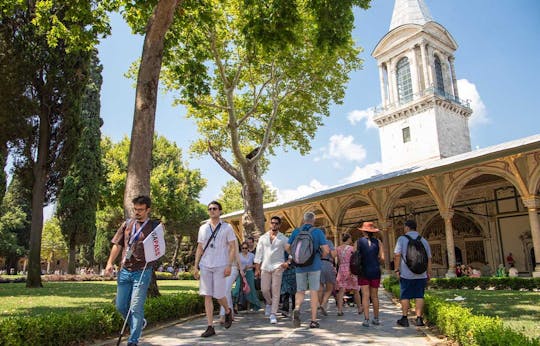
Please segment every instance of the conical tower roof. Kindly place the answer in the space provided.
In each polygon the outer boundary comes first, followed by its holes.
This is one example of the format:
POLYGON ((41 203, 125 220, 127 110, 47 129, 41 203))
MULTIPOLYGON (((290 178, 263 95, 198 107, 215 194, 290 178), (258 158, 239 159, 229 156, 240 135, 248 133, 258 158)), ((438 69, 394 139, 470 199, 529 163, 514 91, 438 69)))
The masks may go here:
POLYGON ((395 0, 394 8, 391 22, 389 32, 395 28, 405 24, 416 24, 423 25, 428 22, 433 20, 425 3, 424 0, 395 0))

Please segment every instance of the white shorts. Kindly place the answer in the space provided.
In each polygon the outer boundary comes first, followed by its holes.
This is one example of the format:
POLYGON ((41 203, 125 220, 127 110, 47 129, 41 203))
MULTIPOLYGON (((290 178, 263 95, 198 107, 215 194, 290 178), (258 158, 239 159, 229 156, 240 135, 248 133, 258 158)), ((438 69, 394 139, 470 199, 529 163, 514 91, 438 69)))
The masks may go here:
POLYGON ((224 275, 224 273, 226 266, 215 267, 211 268, 200 266, 200 281, 199 294, 205 296, 212 296, 217 299, 225 298, 226 294, 226 278, 224 275))

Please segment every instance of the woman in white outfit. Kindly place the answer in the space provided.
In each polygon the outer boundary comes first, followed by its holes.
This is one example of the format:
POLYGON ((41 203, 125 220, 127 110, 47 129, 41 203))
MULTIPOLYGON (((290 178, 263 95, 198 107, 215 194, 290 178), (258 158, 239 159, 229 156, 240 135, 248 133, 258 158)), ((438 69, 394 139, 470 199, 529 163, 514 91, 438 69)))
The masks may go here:
MULTIPOLYGON (((232 264, 231 269, 231 273, 226 279, 226 298, 229 305, 231 307, 233 306, 232 297, 232 286, 238 277, 239 271, 242 278, 245 276, 244 271, 239 268, 243 268, 242 267, 238 249, 238 243, 239 242, 235 241, 235 257, 236 261, 232 264)), ((220 324, 223 324, 225 321, 225 310, 221 305, 220 310, 220 324)))

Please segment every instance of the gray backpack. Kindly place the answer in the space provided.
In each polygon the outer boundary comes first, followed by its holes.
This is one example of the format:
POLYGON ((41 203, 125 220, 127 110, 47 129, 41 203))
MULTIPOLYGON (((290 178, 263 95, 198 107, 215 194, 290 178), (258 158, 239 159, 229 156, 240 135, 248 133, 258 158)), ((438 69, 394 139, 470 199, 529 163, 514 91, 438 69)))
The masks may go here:
POLYGON ((301 267, 308 266, 312 264, 315 256, 315 251, 313 238, 311 232, 314 227, 313 226, 307 229, 301 228, 299 233, 293 241, 291 245, 291 251, 292 259, 297 266, 301 267))

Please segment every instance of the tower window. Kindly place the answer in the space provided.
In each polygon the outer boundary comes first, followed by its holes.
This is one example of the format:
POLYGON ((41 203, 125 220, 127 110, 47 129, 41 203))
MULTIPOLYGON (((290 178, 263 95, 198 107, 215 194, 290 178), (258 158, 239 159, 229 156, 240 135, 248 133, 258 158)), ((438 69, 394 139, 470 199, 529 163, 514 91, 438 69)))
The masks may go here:
POLYGON ((410 132, 410 127, 406 127, 402 129, 402 133, 403 143, 406 143, 411 141, 410 132))
POLYGON ((405 58, 400 59, 397 65, 397 70, 396 75, 398 91, 398 96, 400 104, 402 104, 411 101, 413 97, 412 83, 411 79, 410 66, 407 57, 403 57, 405 58))
POLYGON ((439 93, 443 95, 445 94, 444 82, 442 68, 441 62, 438 56, 435 56, 434 60, 434 64, 436 79, 436 89, 437 93, 439 93))

